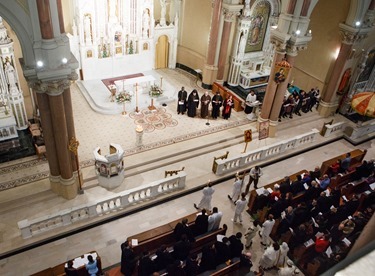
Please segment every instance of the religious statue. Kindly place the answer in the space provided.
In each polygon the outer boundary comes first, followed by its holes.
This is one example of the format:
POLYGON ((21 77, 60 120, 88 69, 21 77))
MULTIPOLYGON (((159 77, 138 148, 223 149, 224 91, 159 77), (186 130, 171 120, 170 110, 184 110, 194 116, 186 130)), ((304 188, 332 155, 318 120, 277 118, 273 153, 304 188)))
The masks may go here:
POLYGON ((91 39, 91 20, 90 15, 86 14, 88 15, 85 15, 84 20, 84 25, 85 37, 85 41, 87 44, 91 44, 92 40, 91 39))
POLYGON ((245 52, 246 42, 246 38, 244 33, 242 32, 240 40, 238 49, 238 53, 237 54, 239 55, 244 53, 245 52))
POLYGON ((143 37, 149 37, 150 21, 150 17, 148 9, 145 9, 143 15, 143 37))
POLYGON ((166 25, 166 18, 165 20, 166 12, 166 0, 160 0, 161 10, 161 14, 160 25, 162 26, 166 25))
POLYGON ((109 0, 109 21, 112 22, 117 22, 117 18, 116 14, 117 10, 117 0, 109 0))
POLYGON ((17 77, 16 72, 14 68, 9 61, 7 62, 6 63, 5 68, 4 70, 7 82, 10 88, 15 87, 17 82, 17 77))

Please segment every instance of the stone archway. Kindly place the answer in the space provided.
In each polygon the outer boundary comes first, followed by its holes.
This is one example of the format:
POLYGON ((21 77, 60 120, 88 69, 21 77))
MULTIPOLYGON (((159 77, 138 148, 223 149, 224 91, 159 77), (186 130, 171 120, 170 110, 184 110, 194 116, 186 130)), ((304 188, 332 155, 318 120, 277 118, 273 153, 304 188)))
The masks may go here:
POLYGON ((25 76, 28 70, 35 68, 35 57, 33 49, 34 41, 36 40, 34 36, 35 30, 33 28, 32 20, 39 20, 35 6, 35 13, 32 7, 29 6, 27 1, 14 1, 0 0, 0 16, 9 24, 16 34, 19 40, 21 46, 23 58, 22 62, 23 72, 25 76), (35 15, 36 16, 31 20, 31 15, 35 15))
POLYGON ((159 69, 166 68, 168 67, 169 59, 169 40, 167 35, 163 35, 159 37, 155 48, 155 69, 159 69))

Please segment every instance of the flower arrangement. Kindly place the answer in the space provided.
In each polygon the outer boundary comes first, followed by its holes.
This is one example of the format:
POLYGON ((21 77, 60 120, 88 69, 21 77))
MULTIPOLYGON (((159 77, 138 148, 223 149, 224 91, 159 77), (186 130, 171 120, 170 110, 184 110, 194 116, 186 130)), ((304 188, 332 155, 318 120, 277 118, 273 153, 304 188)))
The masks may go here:
POLYGON ((129 92, 123 91, 125 92, 121 92, 116 95, 116 101, 117 103, 121 103, 130 102, 132 98, 132 96, 129 92))
POLYGON ((151 97, 157 97, 163 94, 163 90, 157 85, 155 84, 156 85, 151 85, 150 89, 149 94, 151 97))

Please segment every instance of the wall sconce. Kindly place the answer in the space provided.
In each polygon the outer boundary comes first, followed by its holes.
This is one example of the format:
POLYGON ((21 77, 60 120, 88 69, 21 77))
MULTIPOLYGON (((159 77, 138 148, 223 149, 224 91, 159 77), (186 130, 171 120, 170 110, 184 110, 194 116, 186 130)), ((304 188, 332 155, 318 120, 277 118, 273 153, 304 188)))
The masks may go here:
POLYGON ((305 35, 309 36, 312 36, 312 32, 311 29, 309 29, 307 34, 305 35))
POLYGON ((67 58, 64 57, 62 60, 62 63, 65 64, 68 62, 67 58))
POLYGON ((360 21, 356 21, 355 24, 356 27, 358 27, 362 24, 361 23, 360 21))
POLYGON ((40 68, 43 67, 44 64, 43 61, 39 61, 41 60, 37 61, 36 65, 38 65, 36 66, 40 68))

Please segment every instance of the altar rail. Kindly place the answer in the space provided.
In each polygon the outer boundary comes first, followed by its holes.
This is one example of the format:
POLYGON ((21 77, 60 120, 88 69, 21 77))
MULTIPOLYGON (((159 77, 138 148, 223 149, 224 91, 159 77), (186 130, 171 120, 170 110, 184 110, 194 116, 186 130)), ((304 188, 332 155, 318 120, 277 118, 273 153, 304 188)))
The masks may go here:
POLYGON ((276 156, 289 150, 291 150, 305 144, 314 142, 316 135, 320 132, 316 129, 313 129, 311 132, 301 135, 295 137, 290 139, 279 142, 272 145, 263 147, 246 153, 243 153, 237 156, 222 160, 218 159, 213 161, 217 163, 215 164, 216 170, 215 174, 220 175, 238 170, 245 166, 249 166, 257 162, 276 156))
POLYGON ((333 133, 341 132, 341 135, 344 130, 346 126, 346 123, 344 122, 337 122, 339 123, 325 125, 325 129, 326 128, 323 136, 326 137, 330 136, 333 133))
POLYGON ((61 211, 57 214, 44 216, 30 221, 26 219, 18 222, 18 226, 21 231, 22 238, 28 238, 41 233, 44 233, 59 227, 69 225, 73 223, 108 214, 112 212, 117 212, 126 209, 128 206, 147 201, 158 197, 166 193, 169 193, 184 188, 186 180, 186 172, 182 171, 176 175, 131 189, 124 191, 113 196, 109 196, 87 204, 61 211))

